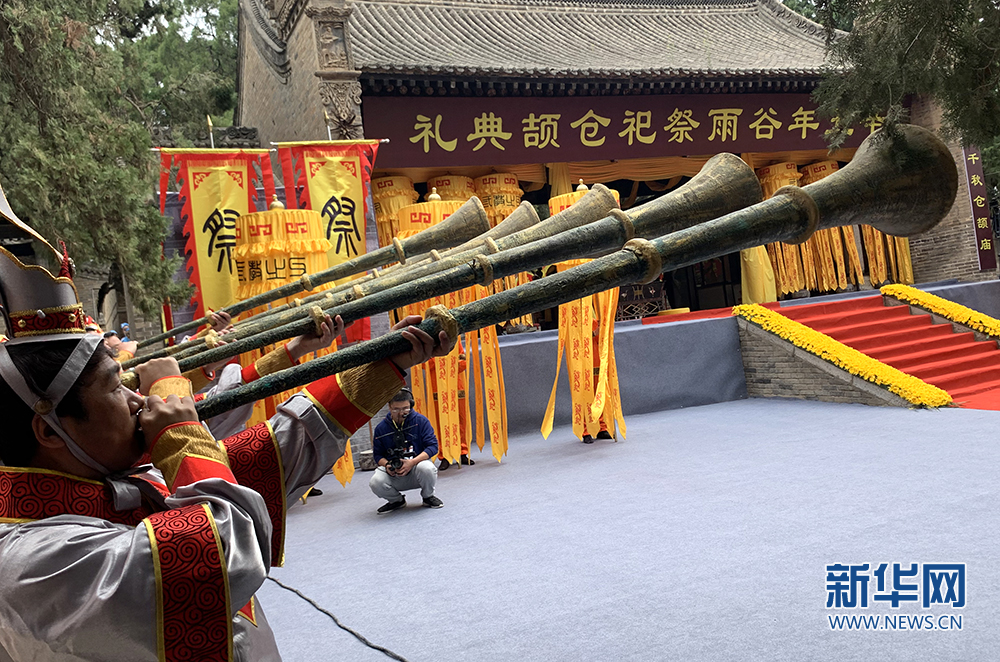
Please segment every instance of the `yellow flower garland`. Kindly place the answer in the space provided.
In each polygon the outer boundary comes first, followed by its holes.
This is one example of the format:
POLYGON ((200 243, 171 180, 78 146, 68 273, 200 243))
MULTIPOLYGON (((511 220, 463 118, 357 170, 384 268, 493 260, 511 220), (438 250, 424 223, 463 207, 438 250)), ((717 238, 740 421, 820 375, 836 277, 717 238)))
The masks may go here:
POLYGON ((1000 338, 1000 321, 977 311, 910 286, 894 284, 882 287, 880 291, 884 295, 891 296, 899 300, 936 314, 949 320, 981 332, 995 338, 1000 338))
POLYGON ((947 392, 868 356, 857 350, 841 343, 828 336, 758 304, 735 306, 732 314, 741 317, 809 352, 865 380, 886 388, 916 406, 939 407, 950 404, 953 400, 947 392))

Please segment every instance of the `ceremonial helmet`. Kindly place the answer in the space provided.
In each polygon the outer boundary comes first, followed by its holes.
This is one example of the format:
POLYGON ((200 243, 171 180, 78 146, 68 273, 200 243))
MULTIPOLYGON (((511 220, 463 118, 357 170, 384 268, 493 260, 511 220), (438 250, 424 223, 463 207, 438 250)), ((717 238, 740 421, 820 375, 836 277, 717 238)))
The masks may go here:
POLYGON ((52 251, 61 268, 55 277, 44 267, 25 264, 4 248, 0 247, 0 307, 8 332, 8 341, 0 344, 0 376, 28 407, 41 417, 62 437, 71 453, 82 463, 104 475, 110 472, 85 452, 61 427, 55 410, 77 380, 103 340, 102 335, 85 332, 86 319, 73 282, 73 265, 65 250, 59 251, 15 215, 0 187, 0 217, 16 226, 52 251), (75 348, 44 393, 35 393, 8 354, 8 348, 12 346, 68 340, 77 342, 75 348))

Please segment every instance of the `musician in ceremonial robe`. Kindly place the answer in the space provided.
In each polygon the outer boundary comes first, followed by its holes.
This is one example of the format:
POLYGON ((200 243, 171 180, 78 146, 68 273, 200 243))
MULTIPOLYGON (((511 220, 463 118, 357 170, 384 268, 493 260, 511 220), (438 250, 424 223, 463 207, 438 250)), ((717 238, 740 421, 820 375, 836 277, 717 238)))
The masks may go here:
POLYGON ((281 405, 271 420, 217 442, 197 420, 190 381, 181 377, 174 359, 151 360, 137 368, 146 398, 121 386, 118 366, 99 335, 84 333, 84 316, 73 285, 68 257, 55 278, 42 268, 22 264, 0 248, 0 295, 11 340, 0 345, 0 408, 7 428, 0 441, 0 596, 0 660, 279 660, 280 656, 262 608, 254 597, 272 563, 281 564, 285 507, 323 476, 343 453, 349 435, 363 425, 402 384, 406 368, 450 350, 453 342, 443 331, 436 340, 414 327, 416 316, 400 322, 411 348, 402 354, 315 381, 281 405), (134 466, 148 451, 153 466, 134 466))

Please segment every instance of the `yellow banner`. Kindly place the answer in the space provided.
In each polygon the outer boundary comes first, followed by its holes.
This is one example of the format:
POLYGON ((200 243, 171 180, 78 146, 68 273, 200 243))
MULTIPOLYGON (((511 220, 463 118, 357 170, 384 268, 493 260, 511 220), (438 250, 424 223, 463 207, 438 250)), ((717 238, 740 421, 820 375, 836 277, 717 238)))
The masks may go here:
POLYGON ((236 245, 236 230, 239 217, 250 212, 249 205, 251 184, 246 159, 221 159, 213 161, 190 161, 187 166, 188 171, 195 270, 192 278, 199 291, 204 307, 215 310, 234 303, 238 282, 233 260, 233 250, 236 245))
MULTIPOLYGON (((328 266, 334 266, 354 258, 366 251, 363 173, 361 159, 358 155, 345 154, 339 155, 321 155, 308 152, 305 156, 305 175, 312 209, 320 212, 323 220, 323 229, 332 246, 327 255, 328 266)), ((335 284, 340 284, 350 279, 342 279, 335 284)))

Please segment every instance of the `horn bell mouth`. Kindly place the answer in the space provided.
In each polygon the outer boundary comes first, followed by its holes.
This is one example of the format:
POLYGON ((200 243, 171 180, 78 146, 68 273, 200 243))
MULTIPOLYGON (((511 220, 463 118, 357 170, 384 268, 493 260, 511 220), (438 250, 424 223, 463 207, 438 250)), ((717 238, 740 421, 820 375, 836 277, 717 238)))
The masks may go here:
POLYGON ((822 181, 805 187, 823 208, 823 199, 829 196, 841 196, 840 204, 834 204, 838 225, 861 223, 873 226, 881 231, 894 236, 911 236, 928 231, 940 222, 953 206, 958 191, 958 173, 955 160, 946 144, 930 130, 918 126, 905 124, 896 126, 894 131, 879 130, 865 139, 848 168, 844 168, 822 181), (827 181, 829 188, 816 186, 827 181))

